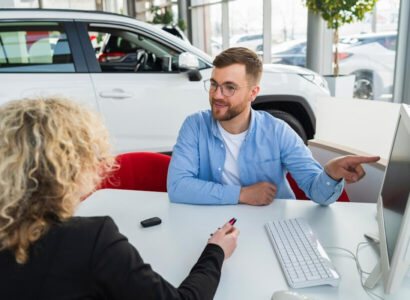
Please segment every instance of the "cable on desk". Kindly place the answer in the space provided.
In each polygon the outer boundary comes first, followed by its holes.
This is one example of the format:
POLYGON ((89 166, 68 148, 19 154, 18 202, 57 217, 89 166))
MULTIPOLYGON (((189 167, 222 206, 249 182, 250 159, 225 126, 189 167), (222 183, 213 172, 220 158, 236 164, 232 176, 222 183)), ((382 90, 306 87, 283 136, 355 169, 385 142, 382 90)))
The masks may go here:
POLYGON ((367 277, 365 279, 364 275, 369 275, 370 273, 371 272, 364 271, 361 266, 359 260, 359 252, 361 247, 365 246, 369 246, 370 244, 374 244, 374 242, 361 242, 357 245, 356 252, 354 253, 346 248, 334 246, 325 247, 323 248, 331 250, 329 249, 341 250, 347 252, 355 262, 358 273, 359 273, 361 285, 364 290, 368 295, 371 299, 372 298, 376 297, 378 299, 384 300, 385 299, 381 296, 372 291, 364 285, 365 281, 367 277))

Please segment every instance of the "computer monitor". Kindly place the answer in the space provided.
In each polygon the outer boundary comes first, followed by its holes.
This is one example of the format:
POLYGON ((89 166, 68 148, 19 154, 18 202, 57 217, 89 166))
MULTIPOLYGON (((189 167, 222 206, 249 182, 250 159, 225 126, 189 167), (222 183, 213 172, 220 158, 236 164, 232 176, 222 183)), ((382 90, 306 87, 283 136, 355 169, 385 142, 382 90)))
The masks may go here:
POLYGON ((377 218, 379 230, 380 246, 381 259, 365 283, 365 287, 373 287, 382 276, 384 286, 384 290, 386 294, 392 293, 398 288, 410 265, 410 107, 403 104, 400 109, 400 113, 393 142, 387 167, 378 200, 377 209, 377 218))

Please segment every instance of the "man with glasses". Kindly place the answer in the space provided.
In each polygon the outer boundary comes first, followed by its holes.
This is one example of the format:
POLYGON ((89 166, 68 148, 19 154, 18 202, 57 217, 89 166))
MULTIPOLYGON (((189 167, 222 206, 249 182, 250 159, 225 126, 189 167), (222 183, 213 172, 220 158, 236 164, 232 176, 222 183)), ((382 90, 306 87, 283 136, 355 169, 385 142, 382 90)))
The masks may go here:
POLYGON ((169 168, 167 186, 169 197, 172 202, 201 204, 232 204, 243 203, 251 205, 266 205, 272 202, 274 198, 295 198, 285 176, 288 171, 309 198, 323 205, 327 205, 337 200, 343 190, 344 180, 348 183, 357 181, 365 175, 361 163, 376 162, 380 157, 360 157, 346 156, 329 161, 323 169, 313 158, 309 150, 295 132, 284 122, 263 111, 256 111, 251 108, 251 102, 257 98, 262 70, 262 63, 256 54, 249 49, 239 47, 228 49, 219 54, 213 61, 214 68, 210 79, 204 81, 205 88, 209 93, 211 110, 203 111, 188 116, 181 128, 173 153, 169 168))

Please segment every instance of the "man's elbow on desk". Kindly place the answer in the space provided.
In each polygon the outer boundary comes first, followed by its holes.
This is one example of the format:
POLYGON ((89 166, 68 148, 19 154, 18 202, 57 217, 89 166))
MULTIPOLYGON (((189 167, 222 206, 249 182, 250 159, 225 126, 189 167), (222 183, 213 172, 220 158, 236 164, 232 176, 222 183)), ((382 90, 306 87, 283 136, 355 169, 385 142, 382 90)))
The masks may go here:
POLYGON ((168 182, 168 190, 169 200, 174 203, 180 203, 204 205, 227 205, 238 204, 238 202, 241 186, 232 186, 209 182, 187 182, 183 180, 176 182, 168 182))

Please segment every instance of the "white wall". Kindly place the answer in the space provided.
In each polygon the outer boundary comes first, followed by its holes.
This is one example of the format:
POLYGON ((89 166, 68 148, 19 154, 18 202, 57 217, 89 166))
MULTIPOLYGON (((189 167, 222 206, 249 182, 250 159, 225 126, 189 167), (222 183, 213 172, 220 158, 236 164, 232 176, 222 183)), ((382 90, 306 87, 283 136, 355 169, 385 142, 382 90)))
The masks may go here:
POLYGON ((378 155, 385 159, 388 158, 398 118, 400 105, 396 103, 391 103, 369 100, 343 99, 339 99, 331 97, 319 98, 316 107, 316 118, 317 118, 315 139, 326 141, 352 148, 372 155, 378 155))

